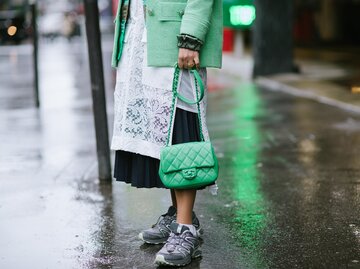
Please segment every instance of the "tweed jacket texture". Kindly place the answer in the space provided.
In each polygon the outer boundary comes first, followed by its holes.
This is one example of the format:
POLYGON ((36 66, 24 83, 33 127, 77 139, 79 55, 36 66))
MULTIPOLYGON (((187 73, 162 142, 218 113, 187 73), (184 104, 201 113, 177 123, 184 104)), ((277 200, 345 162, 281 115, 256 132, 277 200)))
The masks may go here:
MULTIPOLYGON (((200 51, 200 61, 201 67, 211 67, 220 68, 222 57, 222 0, 146 0, 146 7, 147 49, 147 60, 148 66, 167 67, 173 66, 177 61, 179 49, 177 45, 177 36, 180 34, 185 34, 193 36, 204 42, 200 51)), ((129 2, 126 0, 119 0, 119 4, 117 14, 115 20, 115 27, 114 46, 112 60, 112 66, 117 68, 121 55, 122 39, 126 29, 126 24, 123 19, 127 16, 128 6, 123 4, 129 2)))

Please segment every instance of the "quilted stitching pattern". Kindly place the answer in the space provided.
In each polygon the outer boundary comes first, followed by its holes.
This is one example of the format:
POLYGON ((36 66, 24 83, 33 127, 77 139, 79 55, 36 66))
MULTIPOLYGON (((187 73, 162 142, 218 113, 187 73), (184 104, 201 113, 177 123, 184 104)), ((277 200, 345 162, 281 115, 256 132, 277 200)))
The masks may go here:
POLYGON ((214 166, 213 150, 210 142, 190 142, 166 147, 162 149, 161 154, 161 168, 165 174, 166 173, 192 168, 209 167, 214 166))
POLYGON ((195 142, 179 144, 163 148, 161 152, 159 175, 165 186, 169 188, 182 188, 182 189, 199 187, 213 183, 216 179, 218 175, 218 163, 211 143, 207 141, 208 142, 195 142), (191 168, 196 168, 196 178, 186 179, 182 171, 190 169, 191 168))

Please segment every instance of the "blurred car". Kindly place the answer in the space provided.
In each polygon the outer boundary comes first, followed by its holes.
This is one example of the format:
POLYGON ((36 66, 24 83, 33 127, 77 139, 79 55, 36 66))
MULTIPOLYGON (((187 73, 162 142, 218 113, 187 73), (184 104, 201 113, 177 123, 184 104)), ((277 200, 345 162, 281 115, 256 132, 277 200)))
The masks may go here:
POLYGON ((61 12, 54 12, 50 13, 47 13, 43 15, 39 18, 38 25, 39 34, 44 37, 53 39, 57 37, 62 35, 63 28, 64 24, 64 14, 61 12))
POLYGON ((69 39, 73 38, 72 37, 80 35, 80 28, 76 12, 52 12, 50 13, 45 13, 39 20, 38 25, 39 33, 42 37, 53 39, 58 37, 63 36, 69 39))
POLYGON ((0 44, 18 44, 29 37, 30 29, 30 24, 27 18, 27 8, 22 9, 6 10, 0 10, 0 44))

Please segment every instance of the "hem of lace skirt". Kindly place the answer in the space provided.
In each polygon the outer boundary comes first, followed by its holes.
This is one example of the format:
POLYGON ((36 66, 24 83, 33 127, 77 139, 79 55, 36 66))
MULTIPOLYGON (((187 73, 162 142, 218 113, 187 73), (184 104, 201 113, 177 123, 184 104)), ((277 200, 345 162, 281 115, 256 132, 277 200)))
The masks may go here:
POLYGON ((153 158, 160 159, 160 151, 162 147, 152 143, 137 139, 129 138, 117 137, 113 137, 112 140, 111 145, 111 149, 114 150, 122 150, 151 157, 153 158))

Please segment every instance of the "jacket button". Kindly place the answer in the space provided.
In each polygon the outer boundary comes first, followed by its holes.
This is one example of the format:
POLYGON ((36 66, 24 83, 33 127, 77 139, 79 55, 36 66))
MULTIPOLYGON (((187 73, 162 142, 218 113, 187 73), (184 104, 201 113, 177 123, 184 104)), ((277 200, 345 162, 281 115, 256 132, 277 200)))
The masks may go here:
POLYGON ((149 16, 153 16, 154 15, 154 11, 152 9, 148 9, 148 14, 149 16))
POLYGON ((178 11, 179 16, 182 17, 184 15, 184 11, 178 11))

